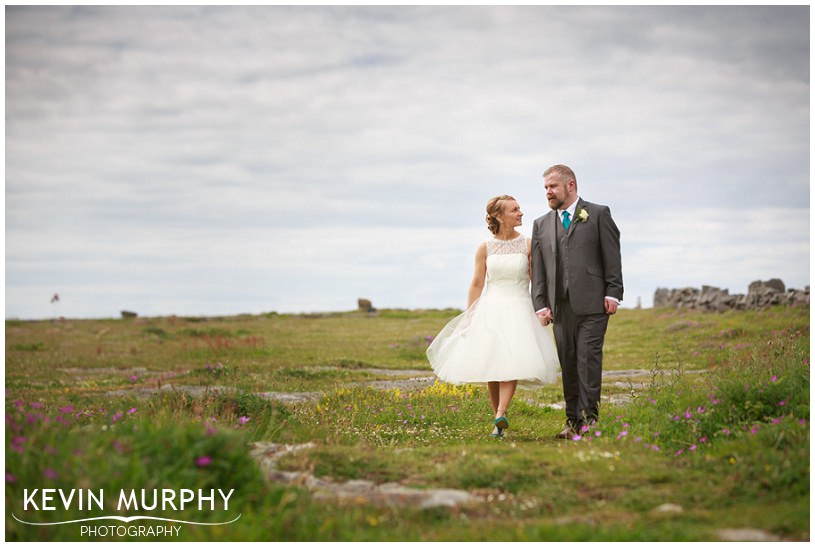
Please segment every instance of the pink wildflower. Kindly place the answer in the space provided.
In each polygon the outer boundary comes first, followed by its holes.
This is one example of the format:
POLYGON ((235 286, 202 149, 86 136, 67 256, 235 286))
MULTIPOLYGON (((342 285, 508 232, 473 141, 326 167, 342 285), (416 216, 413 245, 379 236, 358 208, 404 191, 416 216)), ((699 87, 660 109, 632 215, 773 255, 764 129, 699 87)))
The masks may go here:
POLYGON ((27 437, 21 436, 13 436, 11 443, 11 448, 15 451, 19 453, 24 453, 24 446, 27 441, 27 437))
POLYGON ((206 455, 202 456, 200 456, 194 460, 197 467, 205 467, 211 464, 213 460, 210 456, 206 455))

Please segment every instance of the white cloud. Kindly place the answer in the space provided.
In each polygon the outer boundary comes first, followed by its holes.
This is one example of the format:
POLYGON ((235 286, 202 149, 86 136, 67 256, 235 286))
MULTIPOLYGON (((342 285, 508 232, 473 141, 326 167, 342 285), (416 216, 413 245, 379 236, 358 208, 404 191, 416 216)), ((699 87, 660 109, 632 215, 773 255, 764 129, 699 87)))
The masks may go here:
POLYGON ((790 285, 808 280, 809 154, 809 33, 806 7, 332 7, 9 7, 6 16, 6 315, 25 317, 50 316, 50 294, 66 290, 82 297, 62 300, 65 315, 116 315, 120 300, 153 314, 348 309, 358 296, 370 296, 379 307, 463 306, 475 242, 483 236, 483 206, 491 195, 510 192, 520 200, 530 232, 533 218, 547 211, 540 173, 555 162, 574 166, 584 199, 609 204, 623 231, 625 293, 649 301, 656 286, 719 284, 741 292, 753 277, 781 277, 790 285), (772 231, 765 216, 769 210, 790 211, 789 229, 772 231), (707 230, 686 225, 703 208, 719 217, 707 230))

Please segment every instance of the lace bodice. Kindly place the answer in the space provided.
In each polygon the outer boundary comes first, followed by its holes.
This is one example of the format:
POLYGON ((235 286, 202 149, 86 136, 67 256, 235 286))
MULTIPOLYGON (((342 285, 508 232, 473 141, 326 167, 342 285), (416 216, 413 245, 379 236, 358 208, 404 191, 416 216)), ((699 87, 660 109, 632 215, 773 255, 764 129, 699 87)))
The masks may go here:
POLYGON ((487 256, 494 255, 519 254, 518 253, 526 255, 528 254, 528 238, 522 235, 511 240, 500 240, 493 238, 487 239, 486 244, 487 256))
POLYGON ((487 287, 491 292, 497 290, 503 293, 507 290, 512 291, 508 294, 519 295, 529 297, 528 289, 529 281, 528 237, 520 236, 512 240, 504 241, 492 238, 486 241, 487 259, 487 287))

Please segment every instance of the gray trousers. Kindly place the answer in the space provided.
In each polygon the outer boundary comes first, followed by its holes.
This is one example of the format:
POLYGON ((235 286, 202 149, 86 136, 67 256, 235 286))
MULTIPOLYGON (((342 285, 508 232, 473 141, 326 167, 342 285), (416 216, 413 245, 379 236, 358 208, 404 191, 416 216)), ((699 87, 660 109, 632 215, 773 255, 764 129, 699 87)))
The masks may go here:
POLYGON ((579 431, 580 427, 597 419, 599 415, 599 405, 601 392, 603 345, 609 317, 606 313, 577 316, 573 311, 567 296, 556 303, 553 329, 562 370, 562 378, 567 420, 568 424, 579 431))

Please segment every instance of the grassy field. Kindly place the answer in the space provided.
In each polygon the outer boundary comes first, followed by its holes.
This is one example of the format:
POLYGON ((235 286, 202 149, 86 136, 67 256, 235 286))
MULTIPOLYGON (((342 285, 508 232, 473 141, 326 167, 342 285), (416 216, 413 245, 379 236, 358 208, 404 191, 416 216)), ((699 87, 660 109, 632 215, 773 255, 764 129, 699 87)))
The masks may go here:
MULTIPOLYGON (((234 491, 225 506, 144 509, 137 514, 202 523, 233 523, 220 525, 184 524, 176 540, 371 541, 525 540, 548 541, 699 541, 726 539, 734 530, 780 540, 809 540, 809 308, 778 308, 760 312, 696 313, 667 310, 623 310, 611 321, 606 341, 604 395, 600 424, 572 442, 553 439, 564 422, 559 383, 536 391, 518 391, 509 414, 512 427, 504 440, 491 439, 491 412, 485 386, 456 387, 432 382, 373 384, 400 379, 396 371, 412 371, 411 376, 431 375, 424 353, 430 339, 458 312, 383 310, 375 317, 355 313, 115 320, 6 321, 6 540, 82 540, 80 524, 34 525, 112 515, 132 515, 115 504, 119 491, 234 491), (365 497, 327 498, 306 485, 269 479, 251 453, 257 442, 310 446, 279 458, 278 469, 343 484, 346 480, 391 483, 418 490, 451 489, 469 492, 475 501, 448 508, 373 502, 365 497), (105 491, 104 508, 65 505, 56 493, 52 511, 23 506, 25 495, 35 489, 105 491)), ((98 524, 156 526, 162 521, 141 521, 98 524)), ((146 539, 124 535, 94 539, 146 539)))

